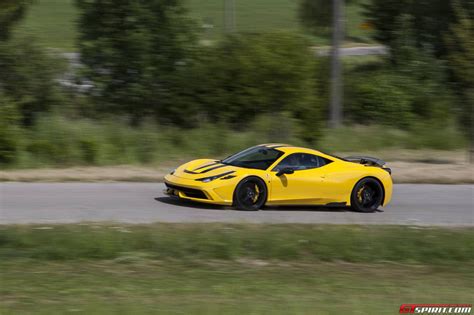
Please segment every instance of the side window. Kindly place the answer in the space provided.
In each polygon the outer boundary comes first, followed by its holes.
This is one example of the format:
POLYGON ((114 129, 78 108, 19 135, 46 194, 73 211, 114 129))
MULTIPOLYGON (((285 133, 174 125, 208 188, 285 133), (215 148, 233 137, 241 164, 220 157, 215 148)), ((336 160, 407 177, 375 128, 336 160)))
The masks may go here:
POLYGON ((315 155, 302 153, 295 153, 288 156, 281 161, 272 171, 278 171, 284 168, 291 168, 295 170, 301 170, 317 168, 325 165, 330 163, 331 161, 325 159, 321 157, 315 155))

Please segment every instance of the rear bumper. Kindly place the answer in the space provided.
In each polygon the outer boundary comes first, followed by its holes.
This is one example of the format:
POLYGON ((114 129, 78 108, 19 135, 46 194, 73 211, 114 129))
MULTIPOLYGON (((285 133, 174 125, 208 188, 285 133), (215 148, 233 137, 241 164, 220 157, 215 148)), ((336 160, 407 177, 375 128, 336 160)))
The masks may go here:
POLYGON ((384 199, 382 205, 383 206, 387 206, 390 202, 392 198, 393 188, 393 183, 391 175, 384 169, 380 176, 378 177, 382 184, 384 191, 384 199))
POLYGON ((206 183, 200 183, 190 179, 184 179, 170 174, 165 176, 165 183, 166 187, 164 193, 170 196, 176 196, 185 199, 203 203, 223 205, 232 205, 232 197, 222 193, 222 191, 214 182, 206 183))
POLYGON ((385 180, 387 181, 383 182, 384 190, 384 200, 382 206, 387 206, 390 202, 392 198, 393 190, 393 183, 391 179, 389 180, 385 180))

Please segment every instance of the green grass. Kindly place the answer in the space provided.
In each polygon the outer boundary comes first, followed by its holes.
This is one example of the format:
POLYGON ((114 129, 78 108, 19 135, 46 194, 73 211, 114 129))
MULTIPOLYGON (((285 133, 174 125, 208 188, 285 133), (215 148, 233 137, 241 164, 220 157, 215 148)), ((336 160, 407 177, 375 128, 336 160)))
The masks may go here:
POLYGON ((18 258, 43 260, 118 259, 136 255, 160 260, 175 259, 182 261, 205 260, 233 260, 241 258, 301 262, 339 261, 363 263, 386 262, 433 264, 454 264, 474 262, 474 228, 456 229, 423 228, 390 226, 323 226, 301 225, 274 225, 172 224, 138 225, 85 224, 75 225, 27 226, 0 226, 0 262, 18 258))
MULTIPOLYGON (((76 24, 79 14, 77 9, 74 5, 74 0, 35 0, 34 4, 29 9, 27 16, 17 30, 17 34, 37 37, 41 45, 50 48, 55 48, 65 51, 75 51, 77 34, 76 24)), ((238 0, 236 4, 236 31, 251 32, 260 32, 282 30, 296 31, 301 29, 298 19, 297 12, 299 0, 238 0)), ((203 31, 202 38, 206 40, 213 40, 219 38, 224 32, 224 0, 188 0, 187 5, 191 15, 197 22, 199 27, 205 24, 212 24, 213 28, 203 31)), ((347 7, 347 42, 370 42, 370 31, 362 30, 360 26, 364 19, 362 15, 362 7, 357 2, 347 7)), ((329 44, 329 38, 313 37, 314 44, 325 45, 329 44)))
POLYGON ((77 36, 76 23, 78 16, 78 11, 74 4, 75 0, 35 0, 29 9, 25 18, 17 29, 17 34, 24 36, 30 36, 38 39, 38 43, 48 48, 56 48, 68 52, 76 50, 75 45, 77 36))
MULTIPOLYGON (((73 121, 57 116, 46 116, 41 118, 31 130, 24 129, 17 140, 18 148, 16 161, 9 166, 13 168, 29 168, 74 166, 81 165, 95 165, 99 166, 128 164, 133 165, 157 165, 164 161, 179 160, 195 157, 224 157, 253 145, 268 142, 277 141, 265 128, 257 122, 244 131, 238 132, 232 130, 227 126, 220 125, 204 124, 197 128, 185 130, 169 126, 158 126, 152 123, 136 128, 129 127, 126 121, 114 120, 103 121, 77 120, 73 121)), ((300 143, 290 130, 288 138, 277 140, 295 143, 300 143)))
POLYGON ((427 303, 445 301, 452 303, 468 303, 474 294, 473 249, 474 232, 473 228, 457 229, 423 228, 392 226, 245 225, 213 224, 187 224, 120 225, 91 223, 72 225, 0 226, 0 314, 7 314, 257 314, 395 314, 403 303, 427 303))
POLYGON ((371 265, 349 264, 309 264, 305 265, 277 264, 260 265, 252 262, 228 263, 215 262, 188 264, 178 262, 154 262, 146 259, 129 263, 110 261, 92 262, 88 261, 54 262, 41 263, 37 261, 1 262, 0 314, 183 314, 282 314, 397 314, 401 303, 429 303, 443 301, 454 303, 468 303, 472 302, 474 274, 472 270, 462 266, 451 269, 426 266, 403 266, 388 264, 371 265))
MULTIPOLYGON (((256 32, 278 30, 298 30, 299 26, 297 18, 297 0, 239 0, 235 2, 235 19, 237 31, 252 32, 256 32)), ((224 0, 210 0, 206 1, 194 0, 187 0, 191 16, 200 24, 212 24, 214 26, 207 35, 211 38, 217 37, 223 34, 224 30, 224 0)))
POLYGON ((424 149, 447 150, 454 150, 461 149, 466 147, 466 139, 458 129, 452 124, 443 127, 435 128, 435 124, 427 123, 414 123, 411 127, 404 130, 397 128, 386 126, 378 125, 368 126, 347 126, 332 130, 326 130, 318 145, 321 149, 331 152, 351 152, 374 151, 388 149, 410 149, 417 150, 424 149))
MULTIPOLYGON (((16 158, 7 166, 12 169, 51 167, 123 165, 141 165, 158 166, 167 161, 181 161, 194 158, 205 157, 222 158, 256 144, 274 142, 308 146, 298 138, 299 130, 296 124, 288 122, 284 137, 273 131, 279 127, 274 124, 272 118, 263 116, 248 126, 245 130, 237 132, 224 125, 203 124, 197 128, 184 130, 168 126, 160 126, 150 123, 138 128, 129 127, 125 121, 109 120, 96 121, 90 120, 69 120, 60 116, 49 115, 41 118, 32 129, 24 130, 18 135, 16 158)), ((466 142, 462 134, 452 126, 434 129, 431 125, 417 125, 408 130, 403 130, 382 126, 349 126, 333 130, 325 130, 317 143, 309 146, 328 152, 350 152, 381 151, 385 149, 425 149, 452 150, 465 149, 466 142)))

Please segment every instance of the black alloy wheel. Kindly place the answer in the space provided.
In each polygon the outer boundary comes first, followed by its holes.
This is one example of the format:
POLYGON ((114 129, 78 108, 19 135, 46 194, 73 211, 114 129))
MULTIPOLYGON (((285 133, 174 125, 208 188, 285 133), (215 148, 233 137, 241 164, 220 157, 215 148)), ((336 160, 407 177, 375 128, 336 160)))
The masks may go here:
POLYGON ((364 178, 357 183, 353 189, 351 196, 351 206, 355 211, 362 212, 374 212, 382 204, 384 196, 383 188, 378 180, 371 178, 364 178))
POLYGON ((247 177, 240 182, 237 186, 234 192, 234 206, 240 210, 255 211, 259 209, 263 206, 266 201, 267 197, 267 189, 265 183, 260 179, 256 177, 247 177))

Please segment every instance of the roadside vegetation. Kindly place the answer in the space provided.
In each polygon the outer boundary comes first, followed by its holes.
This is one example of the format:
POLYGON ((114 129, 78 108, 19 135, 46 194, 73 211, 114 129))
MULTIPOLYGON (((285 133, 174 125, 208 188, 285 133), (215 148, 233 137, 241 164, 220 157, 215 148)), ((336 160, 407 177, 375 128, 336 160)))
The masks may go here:
MULTIPOLYGON (((250 146, 261 143, 290 143, 296 145, 308 145, 298 136, 303 132, 297 122, 287 121, 281 123, 287 127, 276 134, 273 127, 274 120, 284 121, 285 116, 262 116, 242 131, 237 132, 223 124, 206 123, 194 128, 182 129, 171 126, 157 126, 152 123, 146 123, 139 127, 128 127, 126 123, 114 120, 93 121, 88 119, 72 120, 56 115, 39 117, 34 127, 26 129, 17 129, 14 135, 18 140, 14 142, 15 152, 14 160, 5 165, 5 169, 17 169, 55 167, 129 165, 160 166, 173 161, 201 157, 222 158, 250 146)), ((465 138, 453 125, 434 130, 429 126, 420 125, 410 130, 402 130, 379 125, 370 127, 364 126, 345 127, 334 130, 322 129, 320 137, 316 136, 318 149, 327 152, 337 153, 376 152, 391 161, 403 161, 401 154, 389 153, 398 150, 406 149, 415 150, 424 149, 427 155, 418 157, 412 161, 431 162, 436 163, 441 151, 434 156, 426 149, 441 150, 462 150, 466 144, 465 138)))
POLYGON ((453 303, 464 303, 473 297, 472 283, 474 279, 472 268, 462 266, 454 268, 402 265, 388 263, 376 264, 319 263, 313 264, 269 263, 259 261, 188 263, 177 261, 167 263, 139 258, 129 262, 111 261, 72 261, 64 262, 50 261, 38 263, 34 260, 26 261, 0 262, 2 277, 0 308, 2 314, 143 314, 256 314, 350 314, 393 314, 398 312, 401 304, 412 301, 448 300, 453 303))
MULTIPOLYGON (((453 0, 434 4, 441 7, 449 6, 449 17, 432 36, 420 36, 420 31, 431 31, 429 21, 437 21, 439 10, 426 11, 430 16, 420 25, 416 24, 425 4, 414 6, 412 13, 394 3, 388 5, 378 0, 348 2, 348 15, 359 12, 359 20, 370 22, 375 28, 370 32, 376 39, 392 48, 390 56, 345 60, 344 90, 345 126, 335 130, 327 129, 329 94, 329 63, 327 57, 316 57, 311 49, 312 36, 327 36, 327 26, 304 23, 313 16, 302 14, 306 2, 279 1, 272 9, 294 15, 299 26, 282 31, 278 26, 256 27, 251 33, 242 31, 227 36, 217 36, 211 45, 202 45, 203 31, 197 26, 202 22, 193 15, 193 3, 151 1, 134 6, 109 0, 99 2, 82 0, 61 2, 43 0, 36 3, 8 1, 0 6, 0 23, 4 25, 0 39, 0 163, 3 169, 25 168, 116 165, 153 165, 182 156, 223 156, 254 144, 266 142, 284 142, 314 147, 330 152, 405 149, 463 150, 470 144, 472 125, 472 63, 470 27, 473 8, 453 0), (83 66, 75 72, 72 80, 77 83, 88 83, 90 88, 80 91, 62 86, 57 80, 67 70, 67 64, 50 53, 33 37, 24 38, 19 30, 40 6, 57 6, 57 11, 77 12, 77 47, 83 66), (395 19, 384 29, 378 21, 389 13, 395 19), (68 5, 75 9, 64 9, 68 5)), ((212 11, 213 2, 202 7, 203 12, 212 11)), ((269 3, 263 2, 255 6, 263 10, 269 3)))
MULTIPOLYGON (((350 20, 345 44, 378 42, 391 48, 389 56, 344 59, 344 127, 328 130, 329 58, 315 55, 312 46, 329 44, 327 11, 305 10, 305 5, 325 5, 321 0, 281 0, 237 1, 237 32, 224 35, 222 0, 186 1, 46 0, 0 0, 0 165, 2 173, 29 168, 100 167, 140 168, 154 181, 154 167, 163 171, 185 157, 220 157, 257 143, 283 142, 314 147, 331 152, 375 151, 400 156, 404 149, 418 152, 463 152, 472 143, 473 69, 473 1, 442 0, 426 1, 348 0, 347 11, 350 20), (80 66, 73 71, 56 52, 73 51, 80 53, 80 66), (311 24, 322 11, 325 18, 317 25, 311 24), (69 88, 63 83, 67 73, 69 88)), ((140 225, 86 223, 66 225, 0 225, 0 314, 49 314, 54 313, 121 314, 394 314, 402 303, 444 301, 464 304, 474 296, 474 230, 470 228, 437 228, 413 226, 356 226, 206 224, 162 224, 140 225)), ((442 155, 421 155, 418 161, 443 163, 442 155)), ((455 171, 472 183, 469 168, 457 164, 455 171)), ((440 173, 450 180, 458 178, 444 168, 440 173)), ((430 175, 433 169, 423 167, 418 171, 430 175)))
POLYGON ((177 259, 181 261, 254 259, 302 262, 332 262, 373 263, 388 262, 414 264, 443 265, 473 263, 474 254, 471 250, 474 244, 474 230, 470 228, 450 229, 392 226, 262 225, 224 224, 171 224, 133 225, 90 223, 73 225, 0 226, 0 260, 5 261, 20 259, 35 259, 41 261, 53 260, 102 259, 117 259, 137 256, 160 260, 177 259))
POLYGON ((388 226, 249 225, 233 224, 170 224, 136 225, 86 223, 75 225, 0 226, 0 272, 2 284, 0 288, 0 309, 3 314, 34 313, 39 314, 71 312, 90 314, 132 313, 137 314, 159 313, 168 314, 188 313, 197 314, 307 314, 316 311, 323 314, 358 313, 394 314, 401 304, 411 300, 448 299, 454 303, 465 303, 472 295, 473 268, 474 256, 471 250, 474 242, 473 228, 452 229, 388 226))

